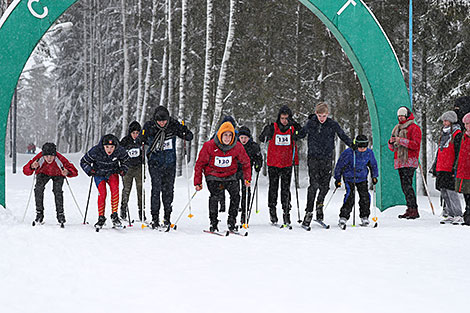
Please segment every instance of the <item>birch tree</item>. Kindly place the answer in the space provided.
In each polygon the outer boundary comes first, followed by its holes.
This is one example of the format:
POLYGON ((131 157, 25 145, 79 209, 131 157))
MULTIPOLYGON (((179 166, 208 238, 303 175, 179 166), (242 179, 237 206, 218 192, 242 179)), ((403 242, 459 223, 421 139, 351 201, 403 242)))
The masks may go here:
POLYGON ((198 152, 202 147, 202 146, 207 139, 207 129, 209 121, 208 118, 208 113, 209 101, 211 93, 211 85, 213 73, 212 65, 213 51, 213 37, 212 39, 214 17, 213 12, 213 0, 207 0, 206 9, 206 49, 205 64, 202 105, 200 122, 199 129, 198 148, 198 152))
POLYGON ((122 123, 121 138, 127 135, 127 129, 129 122, 129 106, 128 102, 129 96, 129 77, 130 73, 129 54, 128 50, 127 29, 126 6, 125 0, 121 0, 122 37, 123 61, 124 65, 123 76, 123 84, 122 107, 122 123))
POLYGON ((173 35, 172 26, 173 8, 171 0, 167 0, 168 2, 167 13, 168 11, 167 18, 168 42, 168 103, 167 107, 171 117, 174 112, 174 88, 173 84, 174 82, 174 72, 173 55, 172 51, 173 43, 173 35))
POLYGON ((137 7, 138 23, 137 21, 138 41, 138 69, 137 95, 136 108, 135 119, 138 120, 140 116, 142 107, 143 89, 143 69, 144 65, 143 44, 143 36, 142 13, 142 0, 138 0, 137 7))
POLYGON ((235 29, 235 15, 237 0, 230 0, 230 12, 228 32, 223 56, 221 64, 219 76, 217 86, 214 114, 212 122, 212 126, 210 132, 212 135, 217 129, 218 123, 220 118, 224 100, 223 97, 226 81, 227 71, 234 39, 235 29))

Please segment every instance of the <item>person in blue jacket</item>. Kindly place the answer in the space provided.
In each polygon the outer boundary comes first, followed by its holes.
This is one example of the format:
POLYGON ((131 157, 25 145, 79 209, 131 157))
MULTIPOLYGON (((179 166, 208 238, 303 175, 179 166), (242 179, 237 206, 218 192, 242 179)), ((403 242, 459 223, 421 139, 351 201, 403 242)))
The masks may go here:
POLYGON ((146 154, 148 161, 148 166, 152 184, 151 197, 151 202, 152 228, 160 227, 159 217, 160 207, 160 196, 164 209, 164 226, 168 228, 171 225, 170 218, 172 210, 172 204, 174 197, 174 187, 176 172, 176 136, 188 141, 193 140, 193 134, 186 126, 181 124, 175 119, 169 116, 169 112, 164 106, 157 106, 152 120, 145 123, 141 132, 142 140, 146 146, 146 154))
POLYGON ((377 162, 374 154, 372 150, 368 148, 368 138, 364 135, 358 135, 353 143, 357 146, 357 151, 350 148, 346 149, 340 156, 334 170, 335 186, 337 188, 341 187, 341 176, 344 179, 346 190, 344 201, 340 211, 339 227, 345 225, 350 216, 355 199, 355 189, 357 189, 359 196, 359 207, 361 222, 363 226, 369 225, 370 205, 370 196, 368 190, 368 179, 369 169, 371 170, 372 182, 375 186, 377 182, 378 172, 377 162))

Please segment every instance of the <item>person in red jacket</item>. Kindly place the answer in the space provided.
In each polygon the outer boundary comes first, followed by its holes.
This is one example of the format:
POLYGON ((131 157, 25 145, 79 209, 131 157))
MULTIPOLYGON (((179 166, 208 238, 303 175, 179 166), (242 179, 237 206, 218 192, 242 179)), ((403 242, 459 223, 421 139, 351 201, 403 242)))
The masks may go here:
POLYGON ((462 210, 459 196, 455 190, 455 178, 457 162, 462 134, 457 115, 454 111, 447 111, 441 115, 440 120, 444 123, 438 143, 438 149, 435 161, 432 167, 432 173, 436 178, 436 189, 440 190, 442 199, 443 199, 449 216, 446 217, 439 223, 444 224, 453 224, 458 225, 463 222, 462 215, 462 210))
POLYGON ((456 179, 456 192, 463 193, 466 205, 465 211, 463 217, 464 221, 464 225, 470 226, 470 113, 467 113, 462 120, 466 130, 462 137, 459 154, 458 161, 456 179))
POLYGON ((218 204, 226 189, 230 196, 230 201, 229 214, 227 223, 230 231, 236 231, 236 222, 240 200, 239 187, 237 176, 238 163, 242 164, 243 175, 246 187, 250 187, 251 181, 251 169, 250 160, 242 144, 236 140, 234 126, 229 122, 225 122, 220 127, 215 138, 203 144, 195 165, 194 184, 197 191, 202 190, 202 174, 204 173, 208 189, 210 193, 209 202, 210 231, 218 231, 218 204))
POLYGON ((419 218, 418 206, 415 192, 412 185, 415 172, 419 164, 419 155, 422 135, 420 127, 414 121, 415 118, 413 114, 408 108, 403 106, 398 109, 397 114, 399 123, 393 128, 391 137, 388 142, 389 149, 394 152, 394 166, 399 172, 401 187, 406 199, 407 209, 405 213, 398 216, 399 218, 414 219, 419 218))
POLYGON ((58 223, 62 224, 66 222, 65 218, 63 202, 63 192, 62 188, 65 177, 74 177, 78 175, 78 172, 74 165, 68 161, 65 157, 56 151, 56 145, 53 143, 45 143, 42 148, 42 151, 38 154, 23 167, 23 173, 28 176, 32 175, 34 173, 36 176, 36 182, 34 190, 35 194, 36 210, 36 215, 35 222, 39 224, 44 224, 44 189, 49 180, 53 180, 53 188, 52 190, 55 197, 55 203, 58 223))

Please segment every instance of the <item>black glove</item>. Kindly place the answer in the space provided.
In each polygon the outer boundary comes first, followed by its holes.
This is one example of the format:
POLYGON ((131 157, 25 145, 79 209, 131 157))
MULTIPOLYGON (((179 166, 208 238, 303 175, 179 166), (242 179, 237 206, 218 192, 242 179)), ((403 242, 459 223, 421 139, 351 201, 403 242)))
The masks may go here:
POLYGON ((377 184, 378 180, 376 177, 373 177, 372 180, 372 184, 375 185, 377 184))
POLYGON ((340 180, 336 180, 335 182, 335 186, 336 188, 340 188, 341 186, 341 181, 340 180))
POLYGON ((260 171, 262 167, 262 162, 255 162, 254 167, 256 172, 260 172, 260 171))
POLYGON ((356 150, 358 149, 358 146, 355 142, 354 140, 352 146, 351 144, 351 149, 356 150))

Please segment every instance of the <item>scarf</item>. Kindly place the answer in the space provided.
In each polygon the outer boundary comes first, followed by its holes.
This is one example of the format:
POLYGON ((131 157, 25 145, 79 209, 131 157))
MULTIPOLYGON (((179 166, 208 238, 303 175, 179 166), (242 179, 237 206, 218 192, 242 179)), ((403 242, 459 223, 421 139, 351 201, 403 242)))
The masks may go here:
POLYGON ((453 134, 458 130, 460 130, 460 126, 458 124, 454 124, 452 125, 447 127, 443 127, 441 136, 439 140, 438 146, 441 151, 449 146, 450 143, 453 142, 453 134))
MULTIPOLYGON (((392 135, 396 137, 403 138, 407 138, 407 133, 408 133, 407 129, 410 125, 414 123, 414 120, 409 120, 401 124, 400 123, 395 126, 392 132, 392 135)), ((398 142, 394 142, 394 146, 397 151, 397 156, 399 160, 402 164, 406 163, 408 160, 408 148, 400 145, 398 142)))
POLYGON ((157 148, 158 150, 159 151, 163 151, 164 145, 166 138, 166 133, 165 133, 169 124, 169 120, 165 125, 166 126, 162 127, 157 123, 155 123, 157 132, 156 132, 154 141, 150 149, 150 153, 153 153, 157 148))

